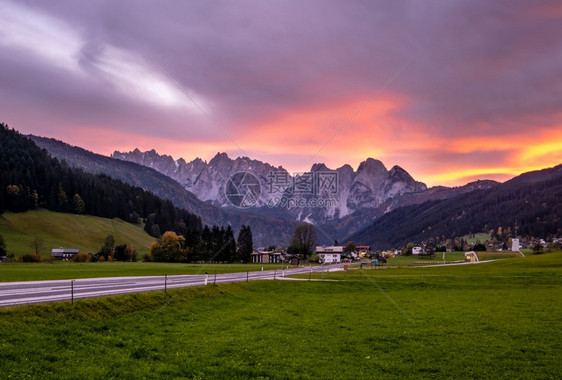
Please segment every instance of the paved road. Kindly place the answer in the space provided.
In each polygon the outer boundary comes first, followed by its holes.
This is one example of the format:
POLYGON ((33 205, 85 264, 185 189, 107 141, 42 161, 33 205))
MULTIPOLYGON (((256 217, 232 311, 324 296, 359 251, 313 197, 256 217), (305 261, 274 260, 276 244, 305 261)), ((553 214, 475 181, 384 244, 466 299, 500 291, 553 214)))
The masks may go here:
MULTIPOLYGON (((70 280, 34 281, 0 283, 0 307, 27 304, 69 300, 73 297, 77 299, 129 293, 159 290, 192 286, 205 286, 205 275, 175 275, 173 276, 150 276, 128 277, 95 278, 70 280)), ((280 270, 275 270, 235 273, 217 274, 216 279, 214 274, 208 275, 207 280, 209 284, 213 283, 242 282, 242 281, 272 279, 290 275, 314 272, 340 270, 342 263, 323 267, 319 266, 290 269, 280 270)))

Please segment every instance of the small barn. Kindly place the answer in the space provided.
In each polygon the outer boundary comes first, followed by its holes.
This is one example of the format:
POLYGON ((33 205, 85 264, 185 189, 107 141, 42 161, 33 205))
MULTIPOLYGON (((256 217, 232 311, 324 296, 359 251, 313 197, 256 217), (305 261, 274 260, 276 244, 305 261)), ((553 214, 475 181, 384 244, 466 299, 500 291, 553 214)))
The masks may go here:
POLYGON ((477 253, 474 251, 468 251, 470 252, 465 252, 465 261, 472 262, 479 262, 479 259, 477 253))
POLYGON ((284 254, 282 260, 287 263, 288 263, 293 266, 299 266, 303 260, 299 255, 295 254, 284 254))

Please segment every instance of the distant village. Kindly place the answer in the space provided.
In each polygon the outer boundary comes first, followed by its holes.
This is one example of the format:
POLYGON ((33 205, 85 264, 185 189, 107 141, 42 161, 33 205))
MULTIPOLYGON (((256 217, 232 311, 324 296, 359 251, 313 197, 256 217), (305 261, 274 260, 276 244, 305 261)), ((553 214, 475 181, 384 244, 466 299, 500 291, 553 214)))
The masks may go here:
MULTIPOLYGON (((386 263, 389 258, 405 255, 405 256, 432 257, 441 252, 454 252, 453 248, 427 246, 422 244, 410 244, 400 250, 373 251, 368 245, 357 245, 350 242, 346 245, 316 245, 312 255, 308 257, 294 253, 289 253, 286 248, 278 247, 261 247, 253 250, 251 254, 251 262, 257 264, 261 263, 268 264, 284 263, 288 265, 297 266, 307 263, 315 262, 321 264, 329 264, 370 260, 379 263, 386 263)), ((506 242, 491 242, 466 244, 462 247, 465 254, 465 261, 473 261, 478 260, 477 251, 503 252, 518 252, 523 256, 522 249, 532 250, 536 253, 547 248, 560 248, 562 244, 562 238, 542 239, 527 239, 523 241, 517 238, 513 238, 506 242)), ((50 256, 52 260, 63 261, 87 261, 91 253, 81 253, 78 248, 60 248, 52 248, 50 256)), ((6 257, 0 257, 0 260, 6 260, 6 257)))

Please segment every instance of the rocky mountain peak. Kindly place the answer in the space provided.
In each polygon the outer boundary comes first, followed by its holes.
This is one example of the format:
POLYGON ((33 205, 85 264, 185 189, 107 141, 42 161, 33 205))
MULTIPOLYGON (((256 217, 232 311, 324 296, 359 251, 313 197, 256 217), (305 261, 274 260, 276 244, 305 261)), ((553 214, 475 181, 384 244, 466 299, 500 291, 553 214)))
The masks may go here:
POLYGON ((349 164, 345 164, 337 169, 335 169, 339 172, 354 172, 353 168, 349 164))
POLYGON ((359 168, 358 166, 357 173, 359 174, 363 172, 368 172, 366 173, 377 175, 386 174, 388 171, 385 166, 381 161, 372 158, 368 158, 368 159, 360 163, 359 168))
POLYGON ((315 172, 326 171, 330 171, 330 169, 323 163, 316 163, 314 164, 313 164, 310 170, 310 171, 315 172))
POLYGON ((214 166, 218 165, 225 162, 230 162, 232 161, 229 157, 227 153, 223 152, 219 152, 209 161, 209 165, 214 166))
POLYGON ((420 182, 415 181, 408 172, 406 172, 402 167, 396 165, 390 170, 388 174, 388 178, 386 182, 384 190, 387 195, 389 199, 394 197, 400 195, 407 193, 413 193, 427 190, 427 186, 420 182))
POLYGON ((404 169, 397 165, 394 165, 389 172, 390 175, 406 175, 411 178, 409 174, 404 169))
POLYGON ((411 185, 418 191, 427 189, 425 184, 418 182, 413 179, 409 173, 399 166, 395 165, 389 172, 389 180, 392 182, 400 182, 411 185), (418 184, 422 185, 424 186, 418 186, 418 184))

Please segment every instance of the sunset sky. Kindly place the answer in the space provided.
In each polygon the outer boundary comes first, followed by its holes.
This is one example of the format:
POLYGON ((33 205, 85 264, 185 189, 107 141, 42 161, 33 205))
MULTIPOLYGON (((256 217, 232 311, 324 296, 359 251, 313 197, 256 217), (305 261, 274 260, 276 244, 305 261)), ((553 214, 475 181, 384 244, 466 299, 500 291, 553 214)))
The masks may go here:
POLYGON ((21 132, 51 137, 109 156, 114 150, 151 149, 190 161, 197 157, 208 160, 220 151, 232 157, 245 156, 283 166, 290 171, 304 171, 317 161, 334 169, 347 163, 355 167, 367 157, 379 158, 388 168, 399 164, 416 179, 431 185, 459 185, 477 179, 505 180, 522 172, 562 164, 562 4, 558 1, 240 1, 24 1, 0 1, 0 120, 21 132))

